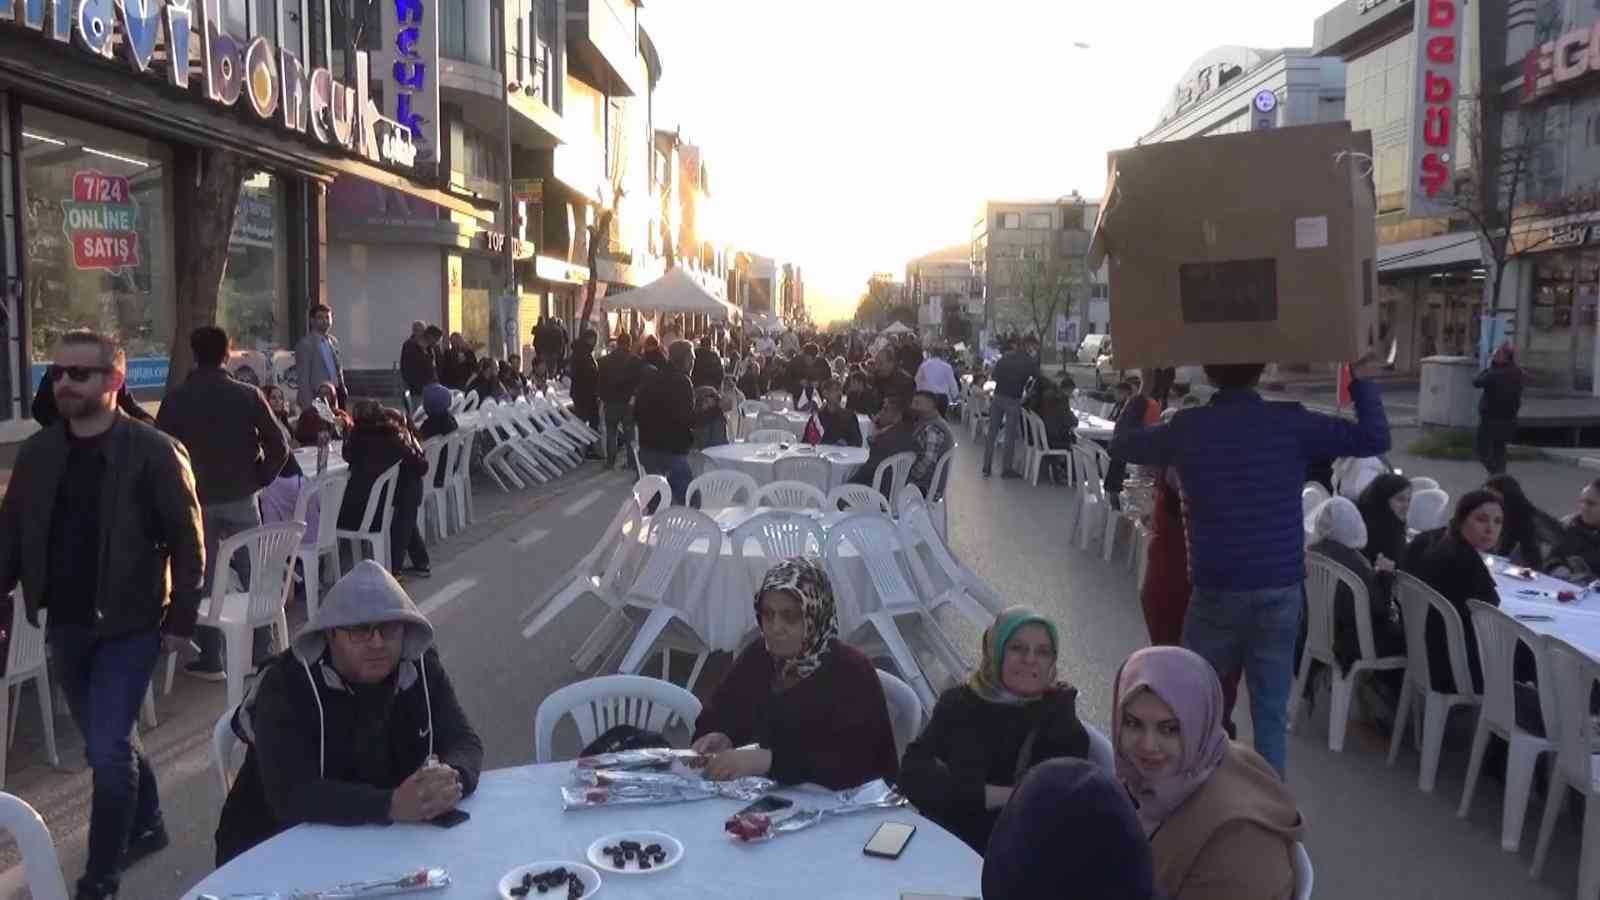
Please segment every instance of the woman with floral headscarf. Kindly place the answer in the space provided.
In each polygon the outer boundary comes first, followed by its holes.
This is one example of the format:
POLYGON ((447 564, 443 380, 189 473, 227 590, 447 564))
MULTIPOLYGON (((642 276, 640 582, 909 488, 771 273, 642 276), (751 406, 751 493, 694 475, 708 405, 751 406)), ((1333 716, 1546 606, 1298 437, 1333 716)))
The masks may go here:
POLYGON ((1151 844, 1158 884, 1172 900, 1289 900, 1294 888, 1293 853, 1302 832, 1302 819, 1291 796, 1270 765, 1254 751, 1230 741, 1223 727, 1222 689, 1212 666, 1196 653, 1180 647, 1162 646, 1138 650, 1126 660, 1117 674, 1113 728, 1117 775, 1127 788, 1151 844))
POLYGON ((742 651, 697 720, 693 749, 710 757, 704 773, 715 781, 762 774, 782 784, 814 783, 832 789, 845 789, 879 778, 893 778, 897 768, 895 747, 883 691, 873 666, 861 652, 839 640, 833 591, 819 561, 799 557, 780 562, 766 574, 754 604, 762 638, 742 651))
POLYGON ((899 787, 921 812, 983 853, 1000 812, 1025 774, 1040 762, 1059 757, 1087 757, 1088 735, 1076 713, 1077 689, 1057 680, 1058 633, 1055 624, 1026 606, 1006 609, 982 636, 982 662, 967 683, 948 689, 941 696, 923 733, 907 747, 901 766, 899 787))

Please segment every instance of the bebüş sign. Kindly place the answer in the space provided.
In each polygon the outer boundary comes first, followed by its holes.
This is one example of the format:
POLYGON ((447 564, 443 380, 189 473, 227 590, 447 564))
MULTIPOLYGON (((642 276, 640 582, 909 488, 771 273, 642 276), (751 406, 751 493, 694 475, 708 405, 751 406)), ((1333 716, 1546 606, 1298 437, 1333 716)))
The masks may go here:
MULTIPOLYGON (((265 36, 242 42, 224 29, 216 0, 0 0, 0 24, 13 23, 109 60, 115 52, 114 28, 120 24, 126 60, 140 74, 150 74, 159 39, 168 60, 189 60, 192 40, 200 40, 200 89, 208 101, 232 108, 243 96, 254 114, 263 121, 276 121, 283 128, 380 164, 408 169, 415 165, 417 151, 407 127, 383 115, 369 98, 367 53, 355 53, 356 86, 343 85, 325 68, 309 68, 290 50, 276 48, 265 36)), ((189 65, 169 64, 165 67, 168 84, 183 91, 191 88, 189 65)))
POLYGON ((1456 135, 1454 119, 1460 68, 1460 43, 1462 27, 1459 0, 1417 0, 1415 28, 1416 38, 1414 91, 1418 91, 1416 107, 1419 119, 1412 126, 1411 166, 1413 183, 1408 191, 1408 211, 1415 216, 1441 215, 1451 210, 1453 198, 1453 152, 1456 135))

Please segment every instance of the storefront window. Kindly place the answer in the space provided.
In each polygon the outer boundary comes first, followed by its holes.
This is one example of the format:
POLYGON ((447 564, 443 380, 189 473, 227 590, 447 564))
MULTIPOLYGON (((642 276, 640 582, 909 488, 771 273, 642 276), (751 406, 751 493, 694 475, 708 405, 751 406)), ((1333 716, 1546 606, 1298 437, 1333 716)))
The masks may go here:
POLYGON ((286 276, 287 253, 283 202, 282 179, 265 172, 255 172, 245 179, 236 209, 227 265, 218 299, 218 322, 230 334, 234 350, 267 353, 289 346, 286 276))
POLYGON ((29 351, 35 384, 52 358, 60 334, 76 328, 89 328, 117 335, 128 353, 130 388, 161 387, 166 381, 173 311, 173 293, 168 189, 165 177, 170 168, 170 154, 164 145, 45 111, 24 107, 21 148, 25 198, 24 222, 29 320, 29 351))
POLYGON ((491 333, 492 311, 492 298, 498 287, 495 262, 485 257, 464 256, 462 270, 462 323, 461 332, 469 344, 481 355, 488 351, 493 355, 499 355, 499 351, 491 349, 499 332, 491 333))
POLYGON ((1576 254, 1548 253, 1539 256, 1535 265, 1534 280, 1525 341, 1522 348, 1521 365, 1535 381, 1562 387, 1570 386, 1574 335, 1575 267, 1579 258, 1576 254))

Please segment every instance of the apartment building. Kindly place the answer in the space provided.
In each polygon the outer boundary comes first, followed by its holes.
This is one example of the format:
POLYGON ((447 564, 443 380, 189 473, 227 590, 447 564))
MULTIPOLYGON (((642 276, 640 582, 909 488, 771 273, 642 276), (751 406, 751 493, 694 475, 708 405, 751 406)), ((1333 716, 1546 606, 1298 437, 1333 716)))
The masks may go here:
MULTIPOLYGON (((973 226, 970 247, 971 276, 981 288, 982 328, 990 336, 1038 332, 1040 323, 1028 298, 1030 283, 1059 274, 1075 287, 1075 313, 1081 320, 1087 317, 1090 304, 1086 302, 1095 292, 1096 275, 1084 271, 1084 260, 1098 204, 1075 193, 1051 199, 987 201, 973 226)), ((1064 303, 1057 311, 1058 317, 1069 315, 1064 303)), ((1060 323, 1045 323, 1045 329, 1058 328, 1060 323)))
POLYGON ((973 276, 971 244, 958 244, 940 249, 912 260, 906 265, 905 280, 907 299, 916 309, 918 330, 926 338, 943 336, 945 319, 953 312, 974 320, 980 320, 983 314, 982 287, 973 276))

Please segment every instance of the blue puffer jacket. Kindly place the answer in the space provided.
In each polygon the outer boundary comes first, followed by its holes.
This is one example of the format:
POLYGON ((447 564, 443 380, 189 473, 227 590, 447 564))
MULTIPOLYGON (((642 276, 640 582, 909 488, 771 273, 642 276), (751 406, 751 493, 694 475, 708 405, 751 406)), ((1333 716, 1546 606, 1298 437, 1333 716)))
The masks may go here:
POLYGON ((1308 411, 1298 403, 1268 402, 1250 388, 1217 392, 1207 406, 1179 411, 1169 423, 1119 434, 1112 443, 1111 454, 1136 464, 1177 467, 1183 488, 1191 577, 1195 588, 1218 591, 1243 591, 1292 586, 1304 580, 1304 537, 1301 496, 1309 460, 1378 456, 1390 448, 1390 434, 1379 391, 1369 383, 1355 380, 1349 389, 1359 418, 1356 422, 1308 411))

